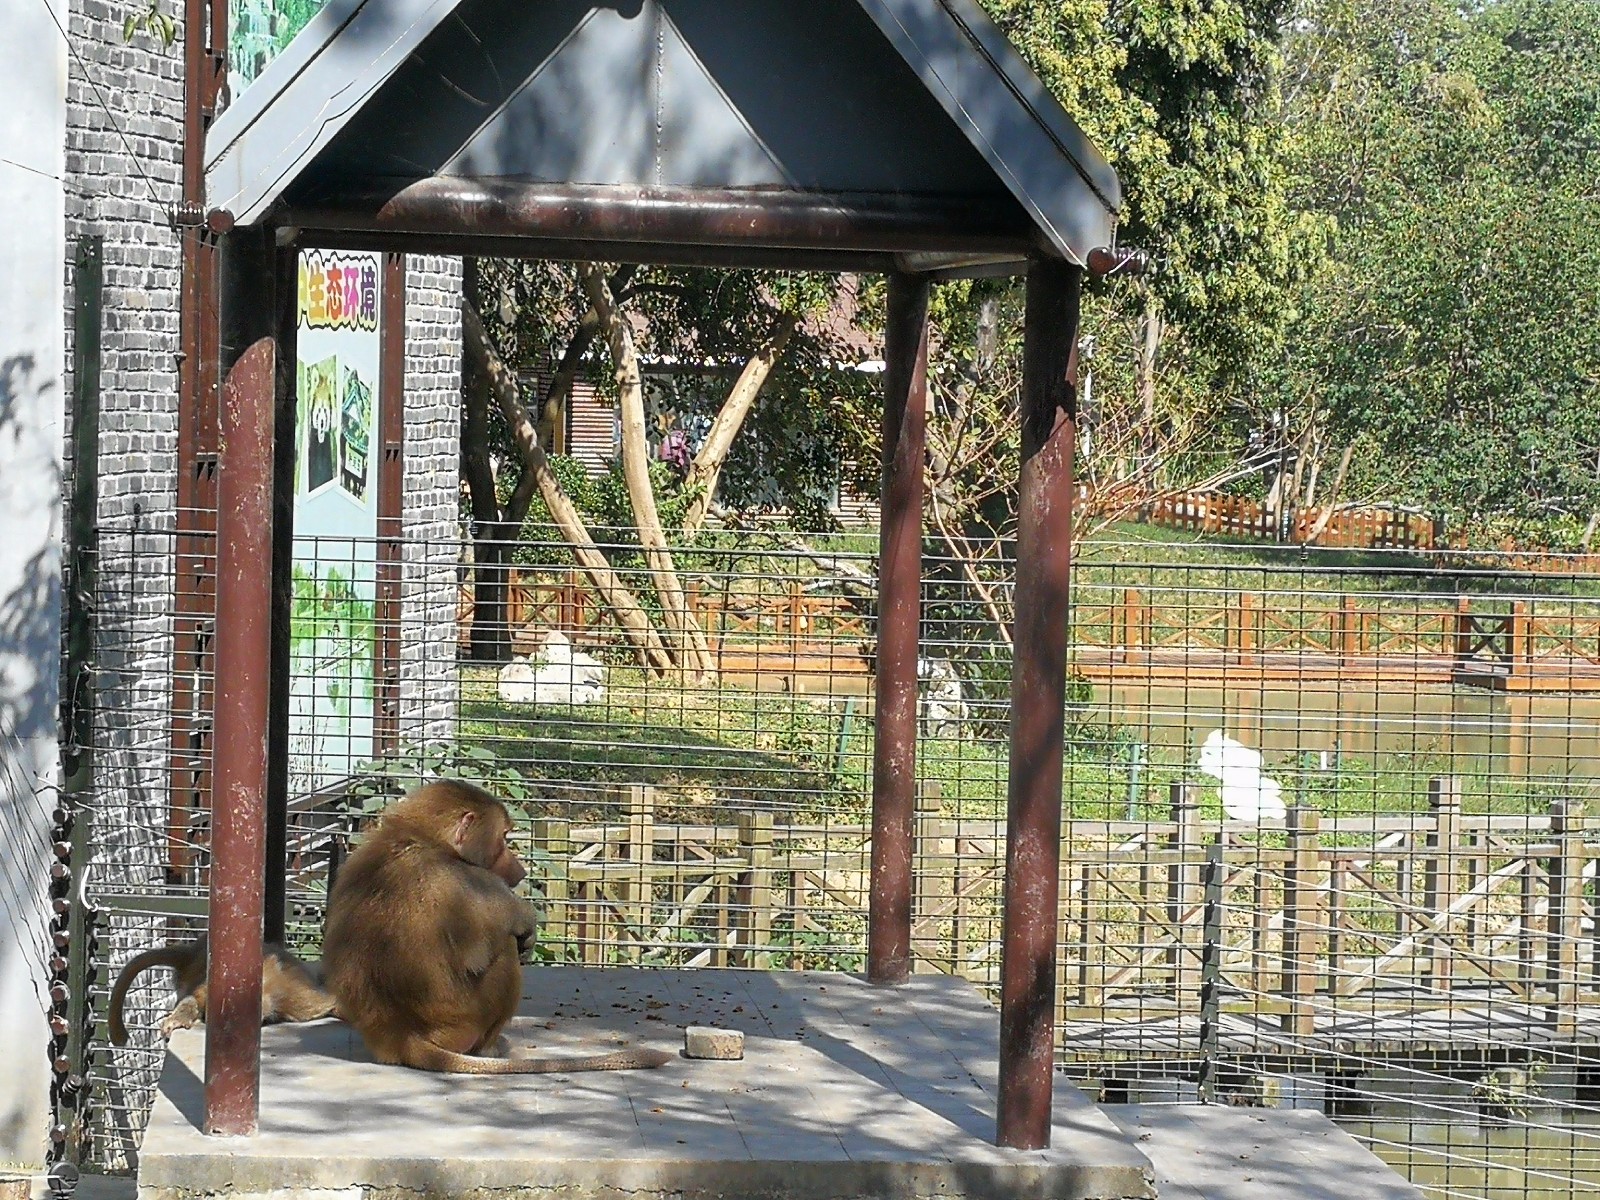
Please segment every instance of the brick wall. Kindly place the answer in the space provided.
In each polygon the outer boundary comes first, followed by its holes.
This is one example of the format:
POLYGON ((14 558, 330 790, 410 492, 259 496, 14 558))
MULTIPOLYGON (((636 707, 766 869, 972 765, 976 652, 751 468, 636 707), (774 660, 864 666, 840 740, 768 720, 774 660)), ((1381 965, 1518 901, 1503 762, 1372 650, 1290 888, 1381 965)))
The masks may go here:
POLYGON ((410 742, 430 741, 449 736, 456 714, 456 583, 459 552, 459 428, 462 268, 460 259, 412 255, 407 261, 406 411, 404 497, 406 547, 402 579, 401 737, 410 742))
MULTIPOLYGON (((166 49, 143 34, 124 44, 121 26, 129 7, 100 0, 70 0, 65 195, 69 264, 74 237, 97 233, 104 237, 98 526, 100 562, 94 678, 96 696, 93 893, 109 888, 157 888, 162 882, 173 592, 172 541, 176 480, 179 247, 167 213, 180 196, 182 99, 182 42, 166 49)), ((122 1096, 153 1087, 158 1061, 148 1046, 135 1046, 94 1070, 90 1082, 90 1109, 108 1115, 122 1096)), ((127 1165, 140 1113, 95 1122, 103 1136, 89 1148, 92 1160, 107 1166, 127 1165)), ((114 918, 100 953, 117 961, 158 934, 150 921, 114 918)), ((70 397, 74 298, 69 270, 66 289, 67 393, 70 397)), ((156 1003, 154 980, 135 1001, 156 1003)))

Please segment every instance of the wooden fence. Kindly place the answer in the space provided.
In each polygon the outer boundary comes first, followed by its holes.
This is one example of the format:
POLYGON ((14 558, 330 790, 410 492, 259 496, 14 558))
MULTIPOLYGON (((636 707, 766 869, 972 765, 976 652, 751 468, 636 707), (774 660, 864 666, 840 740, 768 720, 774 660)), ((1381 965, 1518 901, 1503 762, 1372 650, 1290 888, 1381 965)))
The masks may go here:
POLYGON ((1072 634, 1075 667, 1088 675, 1128 673, 1168 665, 1198 677, 1210 666, 1259 669, 1303 676, 1324 668, 1333 673, 1401 673, 1438 682, 1465 682, 1513 690, 1600 687, 1600 606, 1570 601, 1500 600, 1459 596, 1453 606, 1430 607, 1373 596, 1321 596, 1264 591, 1185 591, 1175 594, 1125 588, 1110 600, 1074 603, 1072 634))
MULTIPOLYGON (((1216 491, 1187 491, 1132 499, 1119 494, 1115 507, 1146 524, 1184 532, 1252 540, 1281 541, 1325 547, 1428 550, 1440 547, 1442 531, 1434 518, 1389 507, 1338 509, 1328 516, 1324 507, 1295 508, 1285 517, 1261 502, 1216 491)), ((1098 507, 1094 490, 1080 485, 1078 497, 1092 512, 1098 507)))
MULTIPOLYGON (((761 669, 848 674, 865 674, 873 642, 871 626, 860 610, 842 596, 808 594, 802 580, 767 581, 766 590, 752 592, 747 579, 734 591, 731 580, 689 578, 684 583, 687 600, 722 671, 761 669)), ((540 639, 550 630, 560 631, 575 643, 593 645, 614 642, 621 634, 610 608, 603 604, 581 570, 574 568, 540 568, 510 572, 508 618, 517 654, 535 653, 540 639)), ((463 587, 458 603, 458 631, 464 646, 471 630, 472 588, 463 587)))
MULTIPOLYGON (((1434 779, 1426 815, 1323 819, 1305 808, 1267 829, 1201 822, 1194 784, 1174 784, 1170 822, 1067 822, 1061 882, 1061 1016, 1068 1021, 1111 1021, 1199 1009, 1207 963, 1225 986, 1221 1010, 1272 1016, 1287 1034, 1307 1034, 1328 1011, 1413 1012, 1447 1007, 1487 993, 1548 1009, 1553 1035, 1572 1037, 1582 1013, 1600 1003, 1600 950, 1593 890, 1600 843, 1577 807, 1558 801, 1545 816, 1476 816, 1462 812, 1457 781, 1434 779)), ((616 823, 580 827, 551 817, 535 822, 534 846, 548 867, 543 945, 559 957, 589 962, 671 962, 692 965, 856 967, 864 940, 869 845, 866 825, 787 825, 754 811, 725 826, 658 823, 654 791, 636 786, 616 823)), ((918 805, 913 946, 919 969, 960 974, 988 987, 998 980, 1000 898, 1005 854, 1003 824, 947 817, 930 787, 918 805)))

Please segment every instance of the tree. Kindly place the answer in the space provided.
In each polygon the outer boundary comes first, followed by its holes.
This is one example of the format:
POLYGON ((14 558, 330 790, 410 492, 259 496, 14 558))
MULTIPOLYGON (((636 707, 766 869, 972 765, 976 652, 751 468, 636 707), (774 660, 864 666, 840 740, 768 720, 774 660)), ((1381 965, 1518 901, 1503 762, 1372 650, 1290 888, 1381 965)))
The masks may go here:
POLYGON ((812 516, 825 506, 843 445, 840 396, 864 389, 865 378, 840 369, 850 350, 819 314, 833 308, 839 285, 829 278, 771 273, 605 269, 591 263, 572 270, 547 264, 478 263, 465 326, 466 352, 463 462, 479 482, 469 488, 478 534, 476 587, 487 622, 474 628, 474 654, 505 656, 502 559, 538 500, 647 666, 705 676, 715 668, 703 633, 690 610, 671 544, 696 538, 719 492, 738 509, 782 504, 812 516), (627 534, 638 542, 658 605, 654 610, 625 585, 599 548, 549 456, 574 382, 584 376, 599 382, 618 405, 622 431, 619 467, 630 510, 627 534), (687 424, 704 424, 704 432, 678 479, 665 478, 653 459, 669 425, 688 449, 687 424), (553 362, 548 384, 530 416, 518 380, 553 362), (678 373, 646 394, 646 359, 672 364, 678 373))
MULTIPOLYGON (((1279 42, 1284 0, 1242 0, 1202 6, 1117 0, 985 0, 986 9, 1119 172, 1125 199, 1117 236, 1152 252, 1158 268, 1144 283, 1114 282, 1085 295, 1080 350, 1079 478, 1094 488, 1095 503, 1079 509, 1088 524, 1129 515, 1158 490, 1227 480, 1260 469, 1260 458, 1240 459, 1255 377, 1274 358, 1294 315, 1285 299, 1317 258, 1320 228, 1290 204, 1289 148, 1278 115, 1279 42)), ((933 304, 936 412, 930 426, 929 527, 941 553, 957 562, 965 586, 980 596, 994 641, 1003 641, 1010 620, 998 571, 1014 534, 1022 298, 1018 282, 976 281, 938 287, 933 304)), ((856 460, 877 462, 871 445, 856 460)))
POLYGON ((1276 386, 1299 406, 1302 424, 1333 454, 1342 446, 1356 494, 1451 511, 1471 528, 1519 521, 1576 541, 1585 519, 1600 510, 1600 343, 1594 282, 1600 265, 1599 201, 1591 165, 1600 131, 1600 15, 1583 0, 1507 0, 1465 10, 1439 0, 1319 0, 1306 4, 1290 44, 1286 119, 1296 127, 1301 200, 1336 222, 1326 263, 1302 291, 1301 320, 1276 386))
POLYGON ((1119 173, 1126 198, 1118 238, 1152 252, 1159 266, 1148 294, 1125 292, 1125 308, 1143 315, 1151 298, 1162 320, 1181 330, 1223 375, 1248 371, 1254 359, 1276 346, 1293 316, 1285 293, 1315 262, 1319 228, 1291 205, 1287 131, 1277 119, 1281 32, 1289 0, 1230 0, 1206 5, 1150 0, 984 0, 988 10, 1119 173))

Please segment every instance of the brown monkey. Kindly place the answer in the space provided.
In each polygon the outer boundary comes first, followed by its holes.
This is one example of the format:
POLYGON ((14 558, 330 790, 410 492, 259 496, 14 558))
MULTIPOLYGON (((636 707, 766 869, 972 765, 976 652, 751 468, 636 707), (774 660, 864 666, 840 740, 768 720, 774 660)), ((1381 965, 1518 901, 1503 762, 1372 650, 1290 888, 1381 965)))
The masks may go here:
MULTIPOLYGON (((207 939, 203 936, 191 941, 154 948, 138 954, 123 967, 113 987, 109 1004, 108 1023, 112 1043, 122 1045, 128 1041, 123 1015, 126 994, 137 976, 147 969, 162 966, 173 968, 178 1002, 158 1027, 163 1037, 169 1037, 176 1028, 188 1028, 205 1021, 208 994, 207 979, 208 962, 207 939)), ((334 1000, 319 984, 308 966, 280 944, 268 943, 263 946, 262 1023, 308 1021, 333 1014, 334 1000)))
POLYGON ((324 969, 341 1017, 356 1027, 377 1061, 448 1073, 509 1074, 661 1067, 673 1057, 661 1051, 631 1050, 577 1057, 489 1057, 503 1051, 502 1033, 522 997, 520 953, 534 933, 533 907, 511 891, 527 873, 506 839, 512 825, 504 805, 484 790, 462 782, 436 782, 419 788, 388 810, 342 868, 330 898, 324 940, 324 969))

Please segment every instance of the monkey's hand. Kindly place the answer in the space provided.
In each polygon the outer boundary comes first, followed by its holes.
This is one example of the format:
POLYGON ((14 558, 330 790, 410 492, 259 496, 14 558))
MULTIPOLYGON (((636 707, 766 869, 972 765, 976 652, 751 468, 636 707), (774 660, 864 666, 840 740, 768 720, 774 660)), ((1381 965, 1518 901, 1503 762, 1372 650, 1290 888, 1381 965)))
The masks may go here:
POLYGON ((511 932, 516 941, 519 959, 524 958, 527 954, 536 934, 537 924, 537 916, 532 904, 523 901, 518 903, 516 913, 512 923, 511 932))

